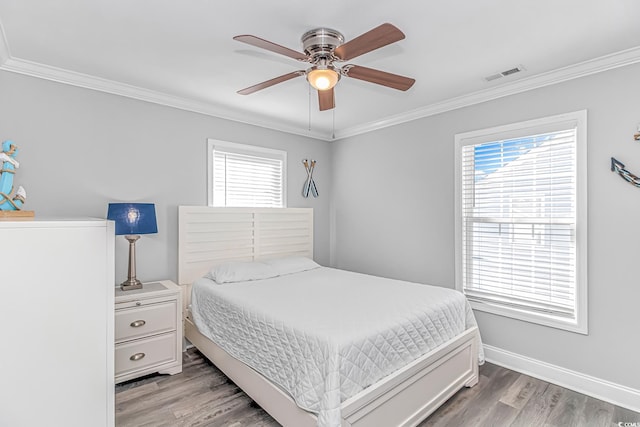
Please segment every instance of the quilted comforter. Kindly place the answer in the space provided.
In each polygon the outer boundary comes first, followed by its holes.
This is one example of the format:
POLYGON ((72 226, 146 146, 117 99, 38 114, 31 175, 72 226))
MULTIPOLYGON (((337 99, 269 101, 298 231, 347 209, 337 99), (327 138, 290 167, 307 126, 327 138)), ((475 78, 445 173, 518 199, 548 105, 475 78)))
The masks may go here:
POLYGON ((318 414, 318 426, 339 426, 341 421, 340 403, 476 324, 470 307, 463 294, 450 289, 383 278, 322 267, 316 269, 263 280, 222 284, 203 278, 196 281, 192 289, 192 318, 198 330, 234 357, 256 370, 288 392, 299 407, 318 414))

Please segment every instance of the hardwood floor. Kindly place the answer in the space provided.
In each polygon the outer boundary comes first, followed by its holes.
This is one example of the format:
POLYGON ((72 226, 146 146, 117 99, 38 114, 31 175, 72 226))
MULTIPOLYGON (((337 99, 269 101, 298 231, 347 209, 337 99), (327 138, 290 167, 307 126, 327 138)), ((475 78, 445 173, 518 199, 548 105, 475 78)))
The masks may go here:
MULTIPOLYGON (((465 426, 526 427, 549 426, 567 427, 572 426, 605 427, 618 426, 619 422, 640 424, 640 414, 486 362, 480 369, 480 381, 475 387, 461 390, 422 423, 418 427, 445 426, 465 426)), ((116 426, 123 427, 207 426, 214 427, 256 427, 279 426, 273 419, 195 349, 183 353, 183 372, 174 376, 153 375, 116 385, 116 426)))

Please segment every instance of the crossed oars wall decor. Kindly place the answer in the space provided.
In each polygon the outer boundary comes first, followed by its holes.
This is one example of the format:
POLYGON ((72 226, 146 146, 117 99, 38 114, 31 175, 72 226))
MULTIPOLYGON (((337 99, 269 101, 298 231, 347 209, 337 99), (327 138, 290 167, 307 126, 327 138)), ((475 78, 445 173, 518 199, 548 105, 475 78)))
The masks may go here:
POLYGON ((304 183, 302 193, 303 197, 307 198, 310 192, 316 199, 319 196, 318 191, 315 183, 313 179, 313 172, 315 167, 316 161, 314 160, 309 161, 308 159, 303 159, 302 162, 304 166, 307 173, 307 178, 304 183))
POLYGON ((640 187, 640 178, 625 169, 625 165, 623 163, 612 157, 611 158, 611 171, 617 173, 626 181, 637 187, 640 187))
MULTIPOLYGON (((625 165, 621 162, 613 157, 611 157, 611 171, 616 173, 620 175, 624 180, 630 183, 635 186, 640 188, 640 178, 632 173, 625 169, 625 165)), ((635 141, 640 141, 640 124, 638 124, 637 131, 633 136, 635 141)))

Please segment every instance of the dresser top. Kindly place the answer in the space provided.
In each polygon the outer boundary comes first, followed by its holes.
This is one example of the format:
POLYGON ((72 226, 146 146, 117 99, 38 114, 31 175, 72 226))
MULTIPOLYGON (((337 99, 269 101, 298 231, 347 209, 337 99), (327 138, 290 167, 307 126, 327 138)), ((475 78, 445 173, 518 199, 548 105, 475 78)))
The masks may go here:
POLYGON ((107 223, 106 219, 82 217, 40 217, 36 216, 35 218, 11 219, 4 218, 0 220, 0 228, 52 228, 75 227, 86 227, 91 226, 104 227, 107 223))

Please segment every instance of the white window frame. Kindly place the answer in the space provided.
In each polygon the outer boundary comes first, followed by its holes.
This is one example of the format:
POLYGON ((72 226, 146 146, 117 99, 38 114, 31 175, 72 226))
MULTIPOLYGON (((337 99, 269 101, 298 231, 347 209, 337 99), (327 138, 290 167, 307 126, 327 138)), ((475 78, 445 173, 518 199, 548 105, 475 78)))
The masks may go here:
POLYGON ((214 171, 214 150, 218 147, 223 150, 259 157, 279 158, 283 161, 282 184, 282 195, 283 207, 287 207, 287 151, 251 145, 212 139, 207 139, 207 200, 208 206, 214 207, 214 187, 213 183, 214 171))
POLYGON ((455 237, 456 289, 464 293, 463 274, 463 263, 462 170, 462 147, 465 146, 529 136, 576 127, 576 244, 576 272, 575 319, 567 319, 559 316, 476 300, 468 298, 473 309, 582 334, 588 334, 587 236, 587 111, 584 110, 463 133, 455 134, 455 237))

